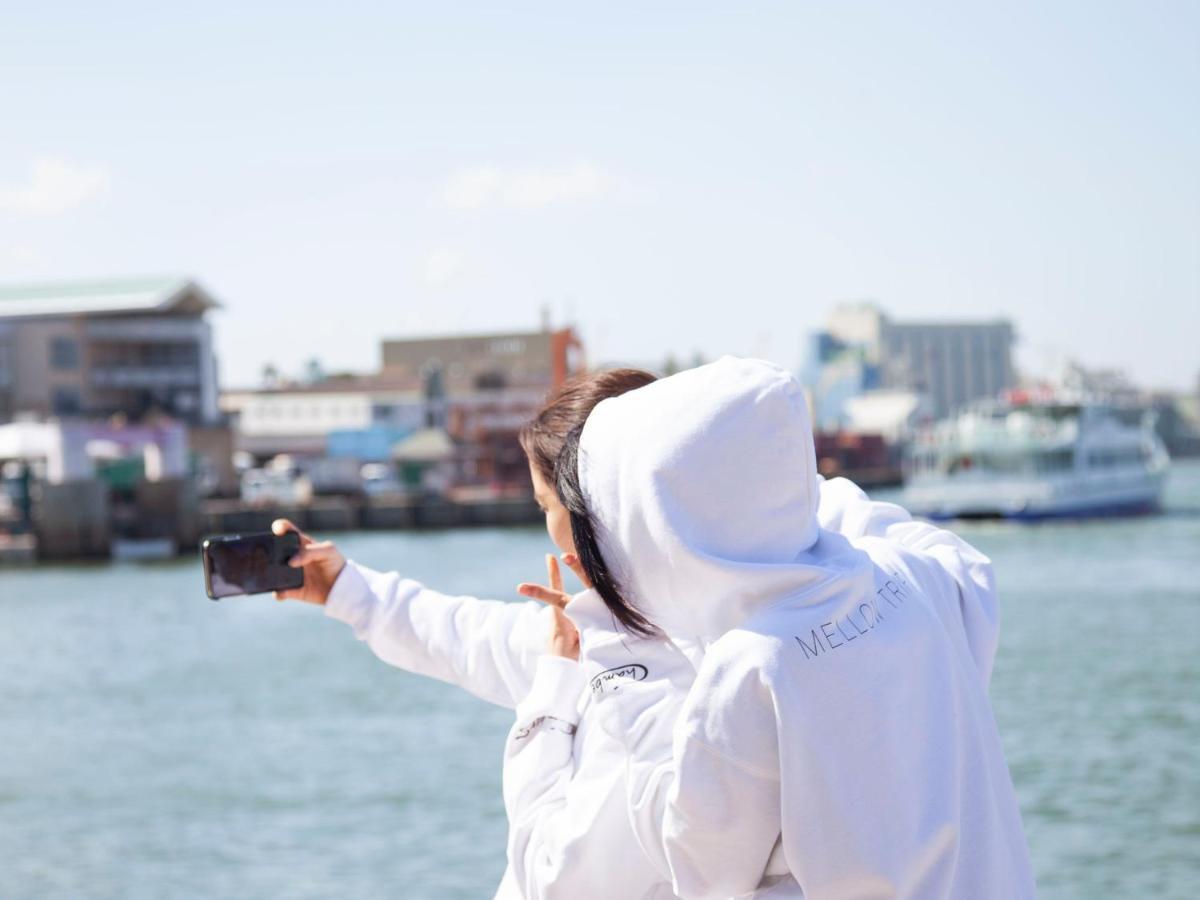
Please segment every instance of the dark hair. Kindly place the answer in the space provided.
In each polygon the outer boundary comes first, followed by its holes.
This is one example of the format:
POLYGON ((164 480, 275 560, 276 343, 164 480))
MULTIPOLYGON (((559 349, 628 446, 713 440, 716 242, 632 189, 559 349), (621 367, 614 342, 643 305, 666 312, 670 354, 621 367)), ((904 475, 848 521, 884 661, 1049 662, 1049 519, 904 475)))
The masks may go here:
POLYGON ((656 380, 656 376, 646 371, 633 368, 618 368, 609 370, 579 375, 570 378, 548 396, 540 410, 520 431, 518 439, 527 456, 548 484, 555 484, 555 467, 567 435, 576 428, 581 428, 594 407, 601 401, 644 386, 656 380))
POLYGON ((652 636, 658 629, 626 599, 619 583, 601 554, 593 520, 581 488, 578 471, 579 442, 584 426, 580 425, 567 435, 557 461, 554 483, 560 500, 569 513, 573 541, 581 565, 595 589, 613 616, 630 632, 642 636, 652 636))
POLYGON ((549 396, 540 411, 519 432, 519 442, 532 464, 547 482, 553 485, 570 518, 573 541, 583 569, 615 619, 635 634, 647 636, 656 632, 654 626, 624 598, 618 581, 602 558, 593 523, 580 487, 578 475, 578 445, 583 426, 591 412, 601 401, 647 385, 656 380, 656 376, 646 371, 632 368, 619 368, 574 377, 549 396))

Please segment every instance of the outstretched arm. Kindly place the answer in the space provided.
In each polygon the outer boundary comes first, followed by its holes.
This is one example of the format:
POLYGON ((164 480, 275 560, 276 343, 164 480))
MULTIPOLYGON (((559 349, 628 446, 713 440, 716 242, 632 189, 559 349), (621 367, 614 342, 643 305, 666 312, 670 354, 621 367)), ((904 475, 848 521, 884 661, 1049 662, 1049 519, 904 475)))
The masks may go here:
POLYGON ((273 521, 271 530, 278 535, 296 531, 302 547, 288 562, 304 571, 304 584, 299 588, 275 593, 278 600, 295 600, 324 606, 326 615, 351 625, 357 638, 367 643, 381 660, 410 671, 455 684, 484 699, 511 708, 527 693, 533 677, 533 668, 547 624, 547 613, 533 603, 513 604, 440 594, 395 573, 382 573, 346 560, 333 542, 315 540, 284 518, 273 521))
POLYGON ((528 692, 547 628, 548 610, 533 602, 512 603, 441 594, 396 573, 380 573, 349 560, 329 591, 324 613, 351 626, 357 639, 364 641, 379 658, 394 666, 454 684, 487 701, 511 708, 528 692))

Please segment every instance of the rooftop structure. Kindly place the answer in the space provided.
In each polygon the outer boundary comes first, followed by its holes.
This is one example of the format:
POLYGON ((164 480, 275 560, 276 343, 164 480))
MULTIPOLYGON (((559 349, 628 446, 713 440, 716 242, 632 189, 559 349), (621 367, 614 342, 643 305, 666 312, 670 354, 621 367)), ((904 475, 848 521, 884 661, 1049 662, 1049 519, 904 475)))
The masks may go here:
POLYGON ((79 282, 0 287, 0 422, 26 412, 35 416, 104 417, 120 412, 133 419, 156 410, 194 424, 213 423, 218 419, 216 366, 211 329, 204 315, 220 304, 194 281, 183 277, 79 282))
POLYGON ((509 387, 534 387, 548 389, 559 384, 583 365, 582 343, 571 328, 557 330, 385 340, 382 347, 382 378, 421 384, 429 377, 438 377, 446 393, 460 393, 509 387))

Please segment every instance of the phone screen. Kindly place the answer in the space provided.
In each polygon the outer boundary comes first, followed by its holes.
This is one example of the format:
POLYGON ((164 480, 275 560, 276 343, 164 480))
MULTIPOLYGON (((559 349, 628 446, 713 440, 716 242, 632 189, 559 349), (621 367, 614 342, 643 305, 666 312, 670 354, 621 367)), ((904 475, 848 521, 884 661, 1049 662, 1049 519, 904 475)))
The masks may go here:
POLYGON ((300 549, 299 536, 293 532, 280 536, 267 532, 252 534, 214 537, 204 540, 202 550, 207 592, 212 599, 245 594, 253 594, 301 587, 303 583, 303 569, 287 566, 287 561, 300 549))

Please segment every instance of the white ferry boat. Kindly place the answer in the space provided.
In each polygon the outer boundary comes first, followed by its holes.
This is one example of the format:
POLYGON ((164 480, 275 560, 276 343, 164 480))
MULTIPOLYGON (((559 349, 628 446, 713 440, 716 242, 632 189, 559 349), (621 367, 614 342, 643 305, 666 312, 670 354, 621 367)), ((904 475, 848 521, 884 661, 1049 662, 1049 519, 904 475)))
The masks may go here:
POLYGON ((1004 518, 1031 519, 1153 512, 1159 506, 1170 459, 1148 416, 1141 411, 1081 397, 1071 400, 1052 395, 1031 395, 1014 390, 1002 400, 973 405, 952 418, 937 423, 914 442, 907 459, 905 503, 914 513, 933 518, 1004 518))

